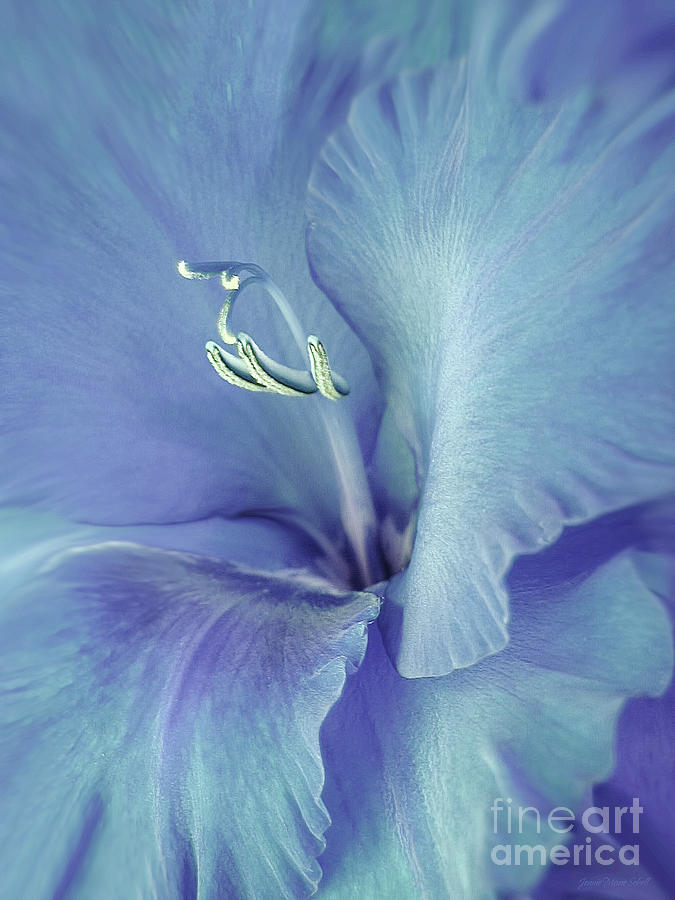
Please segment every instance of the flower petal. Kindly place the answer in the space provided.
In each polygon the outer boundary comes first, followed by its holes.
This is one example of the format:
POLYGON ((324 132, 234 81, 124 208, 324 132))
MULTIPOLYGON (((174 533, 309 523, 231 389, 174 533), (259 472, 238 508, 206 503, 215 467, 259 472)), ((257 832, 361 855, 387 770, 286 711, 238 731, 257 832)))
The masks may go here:
POLYGON ((313 891, 321 874, 316 861, 329 820, 320 798, 324 775, 317 736, 324 717, 342 691, 346 672, 359 663, 366 647, 366 623, 377 614, 377 600, 369 594, 341 594, 297 578, 262 575, 205 558, 115 542, 61 554, 23 593, 9 601, 2 630, 4 782, 4 888, 13 896, 64 896, 70 889, 99 898, 139 895, 220 897, 303 896, 313 891))
POLYGON ((324 577, 335 584, 348 582, 350 573, 341 568, 341 562, 325 543, 319 544, 301 530, 292 528, 292 522, 279 523, 267 518, 224 519, 219 517, 183 523, 124 527, 79 525, 52 514, 23 509, 3 508, 0 512, 0 534, 2 538, 3 555, 0 559, 0 577, 8 596, 34 574, 47 559, 74 546, 82 547, 111 542, 137 543, 145 546, 217 558, 227 563, 267 572, 301 569, 324 577))
MULTIPOLYGON (((311 44, 317 14, 308 2, 159 3, 133 0, 92 12, 87 3, 38 3, 26 18, 17 7, 9 21, 11 70, 2 99, 6 158, 2 263, 9 290, 2 304, 3 358, 2 498, 13 503, 35 502, 97 523, 166 522, 269 506, 309 509, 331 530, 339 497, 316 397, 303 401, 255 395, 224 385, 211 370, 204 352, 205 341, 216 336, 217 313, 224 296, 217 284, 184 281, 175 271, 178 259, 238 259, 260 263, 287 294, 305 330, 324 339, 333 364, 352 384, 347 410, 359 422, 365 451, 377 421, 377 397, 366 351, 310 280, 305 257, 303 203, 311 156, 377 58, 361 61, 362 47, 334 40, 329 55, 311 44)), ((283 362, 308 367, 269 298, 252 290, 238 305, 232 321, 283 362)))
MULTIPOLYGON (((616 738, 616 764, 608 780, 594 787, 592 804, 598 807, 609 806, 614 809, 631 804, 633 798, 637 797, 643 810, 639 820, 639 864, 631 867, 631 883, 635 889, 640 888, 641 900, 662 900, 670 895, 675 881, 675 862, 670 851, 675 839, 675 784, 673 780, 673 746, 675 742, 675 681, 671 682, 665 693, 659 697, 645 697, 632 700, 625 707, 619 721, 616 738)), ((546 900, 575 891, 579 898, 612 897, 612 882, 607 880, 607 867, 597 864, 584 869, 583 881, 564 867, 552 867, 535 894, 535 900, 546 900)), ((674 619, 675 583, 675 560, 670 553, 664 556, 648 553, 634 555, 640 575, 652 592, 664 599, 670 607, 671 625, 674 619)), ((610 835, 597 835, 598 843, 619 846, 629 842, 622 832, 621 822, 617 824, 610 821, 610 835)))
MULTIPOLYGON (((619 823, 621 830, 610 820, 609 834, 593 835, 594 850, 602 844, 619 848, 625 844, 638 843, 639 859, 630 869, 630 882, 636 890, 640 888, 640 900, 664 900, 672 894, 675 872, 671 850, 675 833, 672 751, 675 714, 675 689, 672 684, 666 694, 658 698, 642 698, 631 701, 623 712, 617 734, 617 767, 608 781, 595 787, 589 805, 612 810, 630 806, 636 797, 642 810, 639 820, 639 834, 626 836, 624 823, 619 823)), ((582 879, 579 870, 551 867, 532 900, 548 900, 552 897, 565 897, 574 892, 576 900, 614 900, 617 883, 607 879, 607 866, 594 860, 590 866, 584 866, 582 879)))
POLYGON ((574 0, 543 5, 533 0, 529 17, 519 16, 500 70, 501 76, 506 77, 509 70, 522 95, 531 100, 562 96, 590 82, 603 83, 604 89, 612 91, 612 82, 621 81, 622 90, 630 92, 632 83, 639 90, 644 90, 646 81, 656 85, 672 82, 674 70, 672 48, 675 38, 675 12, 669 0, 647 0, 638 7, 628 0, 597 0, 592 4, 574 0))
POLYGON ((407 680, 398 677, 373 629, 365 660, 321 730, 327 776, 324 798, 333 820, 322 859, 324 897, 344 896, 489 898, 499 889, 526 889, 542 874, 538 866, 491 866, 491 847, 503 843, 561 844, 566 840, 547 826, 546 817, 556 805, 577 809, 593 782, 607 775, 611 769, 614 725, 625 698, 634 694, 662 692, 671 674, 672 651, 667 619, 659 601, 643 586, 629 559, 620 556, 587 578, 542 587, 552 568, 544 561, 538 573, 514 574, 512 581, 512 639, 508 648, 470 668, 442 678, 407 680), (541 812, 542 834, 530 835, 526 822, 524 837, 502 835, 503 817, 495 831, 492 806, 498 797, 513 808, 533 806, 541 812))
POLYGON ((596 104, 585 95, 556 107, 527 108, 500 95, 492 73, 474 69, 471 61, 403 77, 377 90, 366 91, 353 105, 348 125, 328 141, 310 182, 308 248, 316 279, 369 347, 401 432, 415 454, 420 497, 417 539, 408 570, 388 590, 386 644, 403 676, 438 675, 472 663, 507 644, 508 603, 501 581, 515 555, 551 542, 564 526, 672 490, 672 329, 673 129, 675 98, 665 95, 646 105, 637 118, 626 121, 619 106, 596 104))

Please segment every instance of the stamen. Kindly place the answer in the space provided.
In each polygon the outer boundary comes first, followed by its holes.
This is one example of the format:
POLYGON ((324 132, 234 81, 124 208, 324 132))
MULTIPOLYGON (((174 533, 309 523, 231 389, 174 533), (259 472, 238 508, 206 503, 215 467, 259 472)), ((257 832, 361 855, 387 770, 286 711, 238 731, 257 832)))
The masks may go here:
MULTIPOLYGON (((184 260, 177 262, 177 269, 180 275, 187 279, 207 279, 217 276, 221 276, 221 283, 224 279, 231 283, 237 276, 237 272, 247 267, 238 262, 211 262, 189 263, 184 260)), ((235 289, 234 283, 222 284, 227 289, 235 289)))
POLYGON ((229 276, 224 272, 221 277, 221 284, 226 290, 226 298, 218 316, 217 327, 220 335, 226 343, 233 344, 237 342, 238 337, 230 329, 227 323, 227 319, 237 295, 246 287, 254 283, 264 283, 264 279, 257 275, 250 276, 241 282, 239 276, 229 276))
POLYGON ((315 335, 309 335, 308 340, 308 351, 312 376, 321 394, 329 399, 337 400, 349 393, 349 387, 345 380, 338 375, 331 372, 327 354, 323 345, 315 335))
POLYGON ((221 339, 227 344, 236 344, 241 362, 245 364, 245 370, 234 364, 235 358, 210 341, 207 345, 207 357, 218 374, 231 384, 251 390, 264 390, 286 396, 307 396, 319 390, 322 395, 335 401, 349 394, 349 386, 345 379, 332 372, 324 346, 316 336, 309 335, 306 345, 309 356, 311 374, 304 370, 293 369, 276 362, 266 355, 249 336, 242 332, 236 334, 228 327, 228 318, 235 300, 244 288, 254 283, 262 284, 274 300, 289 326, 298 345, 303 349, 304 342, 301 328, 290 304, 265 272, 258 265, 231 261, 190 263, 183 260, 177 264, 178 273, 186 279, 206 279, 218 276, 227 295, 218 316, 217 327, 221 339), (240 274, 250 273, 242 282, 240 274))
POLYGON ((240 289, 240 280, 238 276, 234 275, 230 277, 226 272, 221 274, 221 283, 222 287, 226 290, 231 290, 235 291, 240 289))
POLYGON ((316 392, 317 387, 307 373, 299 372, 299 375, 307 375, 307 381, 303 384, 298 378, 295 385, 283 382, 273 374, 275 368, 279 369, 284 368, 289 374, 288 382, 294 380, 295 371, 287 367, 282 367, 266 356, 248 335, 240 333, 237 342, 237 347, 240 357, 247 365, 251 376, 271 391, 284 396, 302 396, 316 392), (262 360, 268 362, 268 368, 263 367, 262 360))
POLYGON ((269 392, 268 388, 258 381, 252 380, 251 376, 238 358, 228 353, 213 342, 208 342, 205 347, 207 358, 219 376, 232 385, 253 391, 269 392))
MULTIPOLYGON (((230 311, 232 299, 234 291, 229 291, 226 295, 226 299, 220 311, 217 322, 217 329, 219 334, 225 343, 232 344, 236 343, 237 338, 235 334, 231 332, 227 325, 227 318, 230 311)), ((223 278, 220 283, 224 283, 225 279, 223 278)), ((238 282, 238 276, 235 276, 238 282)))

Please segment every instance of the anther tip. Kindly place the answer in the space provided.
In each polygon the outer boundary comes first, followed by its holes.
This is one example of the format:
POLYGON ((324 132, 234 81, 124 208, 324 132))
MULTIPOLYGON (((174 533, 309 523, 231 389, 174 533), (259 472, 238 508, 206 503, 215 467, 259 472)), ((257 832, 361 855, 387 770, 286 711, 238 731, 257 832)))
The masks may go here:
POLYGON ((226 290, 239 290, 240 286, 240 279, 238 275, 234 275, 230 276, 226 270, 221 275, 221 283, 222 287, 226 290))
POLYGON ((237 274, 230 275, 228 269, 224 268, 219 268, 219 263, 197 263, 190 264, 184 260, 180 260, 176 265, 177 270, 180 275, 187 279, 207 279, 219 275, 223 288, 229 291, 238 290, 240 287, 240 278, 237 274))

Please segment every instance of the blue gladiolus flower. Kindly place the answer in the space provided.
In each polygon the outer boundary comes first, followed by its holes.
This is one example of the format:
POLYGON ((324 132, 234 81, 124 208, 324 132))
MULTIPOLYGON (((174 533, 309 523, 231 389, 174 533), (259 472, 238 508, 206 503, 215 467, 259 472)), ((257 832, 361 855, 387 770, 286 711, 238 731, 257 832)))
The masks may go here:
POLYGON ((490 2, 373 3, 252 0, 120 3, 106 7, 38 1, 31 9, 10 5, 3 94, 4 193, 0 525, 3 534, 1 631, 2 896, 10 898, 385 898, 486 898, 589 891, 610 864, 666 896, 675 879, 669 856, 668 759, 672 742, 671 633, 673 489, 672 304, 675 172, 674 18, 670 3, 490 2), (606 841, 583 814, 591 807, 622 809, 606 841), (513 860, 514 844, 529 846, 530 860, 513 860), (644 826, 629 842, 620 824, 644 826))

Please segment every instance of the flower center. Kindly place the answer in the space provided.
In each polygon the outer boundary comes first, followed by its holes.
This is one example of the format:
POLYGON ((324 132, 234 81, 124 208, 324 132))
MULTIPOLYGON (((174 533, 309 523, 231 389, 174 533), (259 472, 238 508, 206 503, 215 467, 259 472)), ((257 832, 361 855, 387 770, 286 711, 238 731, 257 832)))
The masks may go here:
MULTIPOLYGON (((318 392, 328 399, 337 400, 349 394, 349 385, 345 379, 332 370, 323 344, 314 334, 307 337, 289 301, 265 271, 255 264, 228 261, 195 263, 182 261, 177 264, 178 273, 187 279, 206 279, 218 276, 226 296, 218 317, 217 330, 224 343, 236 345, 238 356, 229 353, 213 341, 206 342, 207 358, 219 376, 229 383, 250 391, 273 393, 284 396, 308 396, 318 392), (249 335, 243 332, 236 334, 228 327, 228 317, 237 298, 248 285, 261 284, 273 299, 302 353, 307 352, 309 364, 308 370, 294 369, 277 362, 263 352, 249 335)), ((360 588, 370 585, 381 579, 375 511, 352 418, 342 404, 320 404, 317 413, 326 437, 328 454, 339 489, 341 518, 345 535, 353 552, 360 588)), ((316 540, 316 531, 307 526, 308 533, 316 540)))

